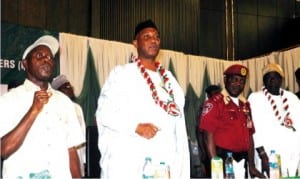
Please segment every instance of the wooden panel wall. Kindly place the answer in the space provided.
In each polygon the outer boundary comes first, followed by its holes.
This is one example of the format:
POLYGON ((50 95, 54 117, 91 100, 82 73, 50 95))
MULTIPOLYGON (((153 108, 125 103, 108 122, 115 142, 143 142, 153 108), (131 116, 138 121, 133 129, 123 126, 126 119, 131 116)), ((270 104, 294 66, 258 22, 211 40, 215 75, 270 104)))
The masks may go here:
POLYGON ((89 35, 90 31, 90 7, 89 3, 91 2, 90 0, 84 1, 86 0, 13 0, 15 1, 7 0, 1 0, 1 21, 41 28, 59 32, 67 32, 82 35, 89 35))

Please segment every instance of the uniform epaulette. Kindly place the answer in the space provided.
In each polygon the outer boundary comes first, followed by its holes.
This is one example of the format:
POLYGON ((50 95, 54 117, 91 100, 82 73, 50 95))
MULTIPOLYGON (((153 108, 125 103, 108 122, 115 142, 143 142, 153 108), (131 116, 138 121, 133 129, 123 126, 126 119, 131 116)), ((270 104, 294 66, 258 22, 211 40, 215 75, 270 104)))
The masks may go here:
POLYGON ((223 99, 223 95, 220 93, 218 93, 216 94, 212 96, 211 95, 211 100, 215 102, 221 100, 219 99, 223 99))

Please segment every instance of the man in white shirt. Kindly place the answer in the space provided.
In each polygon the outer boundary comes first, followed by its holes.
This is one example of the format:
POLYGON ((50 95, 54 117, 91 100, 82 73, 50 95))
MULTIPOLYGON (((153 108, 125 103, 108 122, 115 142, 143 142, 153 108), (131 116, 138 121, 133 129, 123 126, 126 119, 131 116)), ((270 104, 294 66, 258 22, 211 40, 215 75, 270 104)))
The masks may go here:
POLYGON ((53 72, 55 63, 54 57, 59 48, 58 40, 53 37, 47 35, 41 37, 26 49, 23 55, 22 62, 26 72, 27 77, 23 84, 11 90, 0 97, 0 112, 1 116, 0 121, 1 153, 1 157, 4 158, 3 174, 3 178, 80 178, 80 170, 79 161, 76 150, 76 146, 81 145, 85 140, 80 128, 72 102, 69 98, 51 87, 49 81, 53 72))
POLYGON ((257 168, 261 167, 263 171, 269 172, 268 156, 271 150, 275 150, 275 152, 281 156, 281 171, 283 177, 291 177, 296 176, 297 165, 300 161, 300 101, 294 93, 281 88, 282 82, 284 78, 284 73, 282 69, 278 64, 270 63, 265 66, 263 70, 263 81, 264 85, 261 90, 250 94, 248 99, 252 109, 252 118, 257 132, 253 135, 256 150, 258 154, 255 158, 259 161, 254 163, 258 164, 257 168))

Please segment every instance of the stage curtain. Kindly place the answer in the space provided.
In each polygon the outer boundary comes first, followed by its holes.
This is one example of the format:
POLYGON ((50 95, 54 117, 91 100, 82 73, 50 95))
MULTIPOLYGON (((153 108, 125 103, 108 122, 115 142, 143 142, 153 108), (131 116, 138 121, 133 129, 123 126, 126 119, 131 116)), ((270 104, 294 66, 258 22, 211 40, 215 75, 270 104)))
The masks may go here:
POLYGON ((86 69, 84 77, 84 81, 83 85, 84 87, 81 92, 77 99, 78 99, 78 103, 81 105, 84 112, 85 122, 86 122, 86 126, 92 126, 96 125, 95 118, 95 114, 97 107, 98 95, 99 97, 100 91, 100 87, 98 77, 95 66, 94 61, 94 57, 89 47, 87 58, 87 62, 86 69))
POLYGON ((88 39, 87 37, 70 34, 61 33, 59 34, 60 52, 60 73, 66 75, 67 78, 74 87, 74 92, 76 96, 79 96, 80 92, 82 91, 84 76, 86 69, 87 62, 88 56, 87 57, 88 49, 88 39))

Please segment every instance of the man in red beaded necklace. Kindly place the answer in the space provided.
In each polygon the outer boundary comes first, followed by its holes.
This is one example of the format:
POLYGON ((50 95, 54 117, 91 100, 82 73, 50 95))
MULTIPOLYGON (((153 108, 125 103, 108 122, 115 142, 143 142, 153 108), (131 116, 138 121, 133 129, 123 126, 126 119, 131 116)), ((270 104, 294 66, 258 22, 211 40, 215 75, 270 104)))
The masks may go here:
POLYGON ((253 136, 257 153, 256 157, 258 162, 256 162, 258 168, 260 168, 269 175, 268 155, 272 149, 274 151, 281 156, 281 171, 282 177, 287 177, 296 176, 297 166, 300 161, 300 111, 300 102, 295 94, 282 88, 281 88, 283 80, 285 76, 281 67, 275 63, 268 63, 263 69, 263 86, 261 90, 250 94, 248 99, 252 109, 252 117, 256 128, 256 132, 253 136))
POLYGON ((98 100, 98 108, 96 114, 96 118, 99 134, 99 140, 98 144, 101 155, 101 178, 119 179, 120 178, 142 178, 145 159, 150 157, 152 162, 157 170, 160 163, 164 163, 169 166, 171 178, 190 178, 190 163, 189 156, 188 141, 183 110, 185 99, 184 94, 182 89, 171 72, 163 68, 156 59, 160 49, 160 39, 159 32, 154 22, 147 20, 136 25, 133 44, 137 51, 138 56, 132 58, 133 63, 118 66, 113 69, 110 74, 104 85, 98 100))

